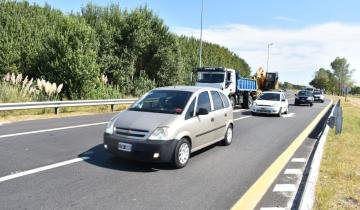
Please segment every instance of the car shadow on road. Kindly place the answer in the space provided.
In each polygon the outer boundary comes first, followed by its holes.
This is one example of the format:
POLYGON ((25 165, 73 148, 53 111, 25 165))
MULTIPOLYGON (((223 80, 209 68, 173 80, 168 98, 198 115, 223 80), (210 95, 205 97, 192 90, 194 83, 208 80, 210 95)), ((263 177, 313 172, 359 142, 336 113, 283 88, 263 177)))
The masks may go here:
MULTIPOLYGON (((103 144, 99 144, 82 153, 77 156, 80 157, 88 157, 88 159, 85 159, 84 162, 100 167, 115 170, 125 171, 132 172, 138 172, 142 173, 147 172, 156 172, 162 170, 177 170, 169 163, 162 163, 144 162, 132 160, 122 159, 124 158, 117 157, 109 153, 104 149, 103 144)), ((220 143, 216 143, 202 149, 191 154, 191 158, 193 158, 198 155, 207 151, 217 146, 220 146, 220 143)), ((191 163, 191 159, 189 160, 191 163)))
POLYGON ((78 157, 90 157, 84 160, 84 162, 100 167, 105 168, 116 170, 132 172, 155 172, 161 170, 170 170, 174 169, 169 164, 157 163, 142 162, 138 161, 123 159, 110 154, 104 149, 103 144, 99 144, 84 152, 78 155, 78 157))

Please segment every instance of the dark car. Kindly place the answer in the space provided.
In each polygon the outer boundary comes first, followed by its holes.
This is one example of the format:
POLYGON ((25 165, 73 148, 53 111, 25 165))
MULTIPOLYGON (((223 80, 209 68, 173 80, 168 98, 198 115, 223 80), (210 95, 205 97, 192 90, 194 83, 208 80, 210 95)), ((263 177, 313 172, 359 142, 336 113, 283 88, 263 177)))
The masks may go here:
POLYGON ((298 94, 295 95, 295 105, 307 104, 311 106, 313 106, 314 100, 313 93, 309 91, 303 90, 301 91, 299 91, 298 94))

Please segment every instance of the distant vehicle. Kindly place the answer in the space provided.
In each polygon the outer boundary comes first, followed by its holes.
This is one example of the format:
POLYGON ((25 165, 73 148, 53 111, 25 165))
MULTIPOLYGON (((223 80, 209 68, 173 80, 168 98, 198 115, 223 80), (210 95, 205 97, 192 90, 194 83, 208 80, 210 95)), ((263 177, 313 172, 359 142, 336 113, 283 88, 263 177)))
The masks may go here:
POLYGON ((195 69, 197 74, 196 86, 205 87, 212 87, 220 89, 230 98, 232 106, 239 105, 246 109, 250 108, 252 104, 253 100, 257 94, 257 85, 256 80, 252 79, 243 78, 239 76, 239 75, 235 70, 221 67, 209 68, 199 68, 195 69))
POLYGON ((315 90, 313 93, 314 101, 321 101, 319 102, 324 103, 325 97, 321 90, 315 90))
POLYGON ((187 165, 191 153, 222 140, 224 145, 230 145, 233 137, 233 109, 228 98, 223 92, 218 89, 205 87, 185 86, 169 87, 157 88, 147 93, 126 110, 121 112, 110 120, 106 128, 104 135, 104 148, 109 152, 117 156, 130 159, 157 162, 170 162, 177 168, 181 168, 187 165))
POLYGON ((310 87, 306 87, 304 90, 312 93, 313 92, 315 91, 315 88, 310 87))
POLYGON ((311 106, 313 106, 314 100, 313 93, 309 91, 303 90, 302 90, 297 93, 299 94, 295 94, 295 105, 308 104, 311 106))
POLYGON ((259 113, 270 114, 275 114, 280 117, 283 113, 287 114, 289 110, 289 105, 288 100, 285 93, 284 93, 280 91, 272 91, 268 92, 263 92, 254 102, 252 108, 252 114, 255 115, 259 113))

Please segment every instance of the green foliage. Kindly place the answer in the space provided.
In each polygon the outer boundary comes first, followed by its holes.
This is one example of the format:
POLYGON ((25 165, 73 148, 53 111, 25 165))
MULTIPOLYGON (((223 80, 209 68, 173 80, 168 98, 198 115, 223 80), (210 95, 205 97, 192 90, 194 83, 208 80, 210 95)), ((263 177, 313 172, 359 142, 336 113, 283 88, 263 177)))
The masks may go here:
MULTIPOLYGON (((96 6, 90 3, 83 7, 81 13, 75 14, 64 14, 60 11, 53 9, 48 5, 42 7, 23 1, 19 2, 13 1, 0 0, 0 77, 8 72, 21 73, 30 77, 50 80, 58 84, 63 83, 64 87, 60 97, 71 99, 81 99, 116 98, 126 95, 140 95, 153 87, 181 84, 191 84, 190 76, 194 68, 198 66, 198 56, 199 40, 194 38, 180 37, 170 32, 169 29, 159 17, 146 7, 140 7, 130 11, 121 9, 119 5, 113 4, 106 7, 96 6), (108 83, 102 83, 99 79, 101 75, 107 75, 108 83)), ((216 44, 204 42, 203 49, 203 66, 222 66, 238 70, 242 76, 250 76, 250 68, 245 61, 227 49, 216 44)))
POLYGON ((337 57, 331 64, 332 70, 327 70, 323 68, 320 68, 317 72, 316 70, 314 78, 309 84, 316 88, 321 89, 325 89, 328 93, 332 93, 333 94, 338 93, 340 96, 342 93, 342 87, 347 86, 345 87, 350 87, 352 86, 352 82, 351 77, 354 70, 350 70, 346 59, 337 57))

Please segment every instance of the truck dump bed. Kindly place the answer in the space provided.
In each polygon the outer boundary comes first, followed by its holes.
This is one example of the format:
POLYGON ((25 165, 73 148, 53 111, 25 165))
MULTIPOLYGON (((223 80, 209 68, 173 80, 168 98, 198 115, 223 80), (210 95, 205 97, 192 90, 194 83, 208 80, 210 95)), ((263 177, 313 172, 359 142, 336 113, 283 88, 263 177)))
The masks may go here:
POLYGON ((257 89, 257 85, 256 80, 252 79, 250 79, 239 77, 237 80, 237 91, 250 91, 248 92, 256 91, 257 89))

